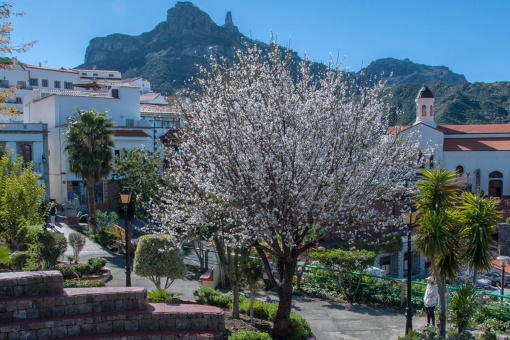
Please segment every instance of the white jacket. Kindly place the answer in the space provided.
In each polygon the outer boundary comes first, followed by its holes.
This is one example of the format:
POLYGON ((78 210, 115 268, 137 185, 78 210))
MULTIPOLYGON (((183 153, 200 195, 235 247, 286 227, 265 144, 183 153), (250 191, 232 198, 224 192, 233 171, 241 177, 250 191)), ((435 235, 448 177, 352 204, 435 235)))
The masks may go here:
POLYGON ((438 289, 436 285, 434 284, 431 285, 427 284, 427 288, 425 292, 424 299, 424 303, 425 307, 435 307, 437 304, 438 293, 438 289))

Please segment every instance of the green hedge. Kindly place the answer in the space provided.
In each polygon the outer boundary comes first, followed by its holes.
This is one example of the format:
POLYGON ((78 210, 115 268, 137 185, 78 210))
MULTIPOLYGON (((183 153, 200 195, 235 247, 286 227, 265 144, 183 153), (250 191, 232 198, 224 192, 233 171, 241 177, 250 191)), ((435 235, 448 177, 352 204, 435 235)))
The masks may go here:
MULTIPOLYGON (((197 298, 197 302, 201 304, 208 304, 217 306, 223 308, 232 308, 232 296, 218 292, 210 288, 202 286, 193 293, 197 298)), ((305 340, 310 336, 311 332, 310 326, 306 320, 295 313, 296 312, 291 311, 289 323, 289 331, 288 340, 305 340)), ((274 322, 278 308, 278 304, 274 303, 266 303, 256 300, 254 304, 254 317, 274 322)), ((239 308, 241 313, 245 314, 249 314, 249 302, 245 297, 241 295, 239 308)))
POLYGON ((263 332, 259 332, 248 330, 244 330, 231 334, 228 338, 228 340, 270 340, 272 339, 268 333, 263 332))

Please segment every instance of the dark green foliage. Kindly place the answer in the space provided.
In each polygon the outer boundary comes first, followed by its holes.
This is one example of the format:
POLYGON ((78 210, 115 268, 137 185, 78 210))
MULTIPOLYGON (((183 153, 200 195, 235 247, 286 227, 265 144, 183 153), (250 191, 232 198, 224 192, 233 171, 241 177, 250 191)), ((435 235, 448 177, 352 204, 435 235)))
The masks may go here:
MULTIPOLYGON (((197 298, 197 302, 200 304, 205 304, 214 305, 223 308, 231 308, 232 300, 232 296, 218 292, 210 288, 202 286, 193 293, 197 298)), ((293 312, 290 313, 288 340, 305 340, 311 333, 310 327, 307 321, 293 312)), ((264 303, 260 301, 255 301, 254 308, 254 317, 261 319, 271 321, 275 320, 278 308, 278 304, 274 303, 264 303)), ((239 309, 241 313, 246 314, 249 312, 249 301, 241 295, 239 309)))
POLYGON ((366 250, 357 250, 349 251, 341 249, 329 249, 321 252, 315 252, 311 254, 311 258, 328 267, 336 266, 348 271, 360 271, 369 266, 373 265, 375 258, 377 254, 375 252, 366 250))
POLYGON ((29 271, 38 269, 37 260, 37 252, 29 250, 17 252, 11 255, 10 268, 14 271, 29 271))
POLYGON ((67 249, 67 240, 64 235, 57 233, 48 231, 44 231, 39 234, 38 243, 38 253, 43 263, 43 268, 47 269, 55 267, 57 263, 59 258, 64 254, 67 249))
POLYGON ((105 283, 101 280, 64 280, 64 288, 90 288, 101 287, 105 287, 105 283))
POLYGON ((463 331, 466 327, 470 319, 473 315, 477 307, 477 300, 475 286, 468 284, 462 286, 457 290, 455 291, 454 295, 450 300, 448 312, 449 318, 452 323, 456 325, 459 333, 463 331))
POLYGON ((270 340, 272 339, 268 333, 263 332, 259 332, 248 330, 242 330, 230 335, 227 340, 270 340))
POLYGON ((82 263, 76 264, 60 264, 55 268, 62 273, 64 280, 69 279, 79 279, 83 276, 96 275, 100 275, 101 271, 107 262, 107 260, 103 258, 90 258, 87 264, 82 263))
POLYGON ((111 247, 115 242, 118 238, 119 237, 112 232, 112 231, 104 229, 100 229, 97 233, 90 235, 90 236, 95 242, 104 247, 111 247))

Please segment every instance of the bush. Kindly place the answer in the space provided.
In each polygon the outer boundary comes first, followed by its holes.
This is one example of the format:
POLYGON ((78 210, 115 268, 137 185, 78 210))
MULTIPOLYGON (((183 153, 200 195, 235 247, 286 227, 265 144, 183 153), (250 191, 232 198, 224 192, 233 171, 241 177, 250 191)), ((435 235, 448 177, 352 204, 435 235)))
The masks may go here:
POLYGON ((306 340, 311 333, 311 329, 309 323, 303 318, 299 316, 293 312, 291 312, 289 322, 289 339, 296 340, 306 340))
POLYGON ((69 235, 68 240, 69 238, 69 243, 71 246, 73 250, 73 259, 75 263, 78 263, 79 258, 79 254, 82 250, 85 245, 86 241, 86 239, 82 234, 75 232, 73 232, 69 235))
POLYGON ((101 229, 95 234, 91 234, 91 236, 90 236, 95 242, 104 247, 108 247, 115 242, 118 238, 113 232, 108 230, 102 229, 101 229))
POLYGON ((476 288, 473 285, 467 284, 455 291, 454 295, 451 299, 449 305, 448 311, 448 315, 452 323, 457 326, 457 330, 460 334, 467 326, 469 321, 473 315, 477 306, 476 288))
POLYGON ((100 274, 102 269, 108 261, 103 258, 92 258, 88 260, 88 264, 82 264, 84 263, 76 264, 62 264, 58 265, 56 269, 62 273, 64 280, 69 279, 79 279, 85 275, 96 275, 100 274))
POLYGON ((139 238, 133 266, 135 274, 145 277, 152 281, 158 290, 164 289, 168 289, 175 279, 180 279, 186 276, 187 271, 181 251, 177 245, 174 237, 170 235, 145 235, 139 238), (165 279, 165 283, 162 285, 162 279, 165 279))
POLYGON ((88 264, 90 267, 89 272, 86 273, 86 275, 96 275, 100 274, 101 271, 104 266, 106 265, 107 261, 105 258, 91 258, 88 260, 88 264))
MULTIPOLYGON (((197 302, 201 304, 208 304, 217 306, 221 308, 231 308, 232 304, 232 295, 222 294, 210 288, 202 286, 193 293, 197 298, 197 302)), ((294 312, 291 312, 289 323, 289 332, 288 339, 297 340, 304 340, 308 338, 311 333, 310 327, 307 321, 294 312)), ((257 300, 254 305, 254 317, 265 320, 271 321, 275 320, 278 307, 277 303, 264 303, 257 300)), ((241 295, 239 308, 241 313, 245 314, 249 314, 249 301, 241 295)))
POLYGON ((35 270, 39 269, 37 263, 37 253, 33 251, 23 251, 19 252, 11 254, 10 266, 11 270, 16 271, 28 271, 35 270))
POLYGON ((272 339, 268 333, 263 332, 259 332, 248 330, 242 330, 240 331, 230 335, 227 340, 270 340, 272 339))
POLYGON ((74 280, 64 280, 64 288, 88 288, 105 287, 105 282, 104 282, 100 280, 76 280, 72 279, 74 280))
POLYGON ((67 249, 67 241, 64 235, 57 233, 46 231, 39 234, 38 243, 38 254, 43 262, 43 268, 55 268, 59 258, 64 254, 67 249))

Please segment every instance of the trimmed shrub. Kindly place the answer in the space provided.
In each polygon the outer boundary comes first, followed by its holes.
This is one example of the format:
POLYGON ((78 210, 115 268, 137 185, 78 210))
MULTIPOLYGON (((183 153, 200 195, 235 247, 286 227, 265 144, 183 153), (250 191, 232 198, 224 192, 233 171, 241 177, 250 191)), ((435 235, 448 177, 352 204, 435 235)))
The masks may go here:
POLYGON ((270 340, 272 339, 268 333, 263 332, 259 332, 248 330, 242 330, 240 331, 230 335, 227 340, 270 340))
POLYGON ((158 290, 164 289, 168 289, 175 279, 180 279, 186 276, 187 271, 181 251, 177 245, 174 237, 170 235, 144 235, 138 239, 138 244, 133 267, 135 274, 145 277, 152 281, 158 290), (165 278, 165 282, 162 286, 162 278, 165 278))
POLYGON ((67 241, 64 235, 57 233, 46 231, 39 234, 38 243, 38 252, 39 256, 43 262, 43 269, 54 268, 57 264, 59 258, 64 254, 67 249, 67 241))

